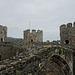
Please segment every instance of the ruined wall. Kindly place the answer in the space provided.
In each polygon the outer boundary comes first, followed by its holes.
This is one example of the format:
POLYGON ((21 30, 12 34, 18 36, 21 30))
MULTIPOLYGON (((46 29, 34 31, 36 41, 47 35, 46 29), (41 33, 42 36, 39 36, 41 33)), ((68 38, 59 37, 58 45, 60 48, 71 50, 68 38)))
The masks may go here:
POLYGON ((24 42, 27 42, 25 43, 30 42, 43 42, 43 32, 44 31, 40 30, 35 31, 37 30, 32 30, 32 31, 31 33, 29 29, 27 30, 25 30, 24 33, 24 42))
POLYGON ((6 42, 7 40, 7 27, 5 25, 4 28, 1 24, 0 26, 0 42, 6 42))
POLYGON ((72 23, 68 23, 67 25, 64 24, 60 26, 60 38, 61 44, 66 44, 75 45, 75 23, 74 21, 73 25, 72 27, 72 23))
MULTIPOLYGON (((20 73, 20 75, 73 75, 73 65, 72 67, 73 63, 73 59, 72 55, 73 55, 72 49, 66 48, 67 47, 56 46, 52 46, 47 48, 43 47, 39 48, 41 49, 37 48, 30 49, 27 51, 29 54, 30 55, 26 57, 26 55, 24 54, 21 55, 22 59, 21 57, 21 60, 16 60, 11 62, 11 61, 10 59, 6 65, 6 68, 4 69, 1 71, 0 70, 0 75, 7 75, 5 74, 10 75, 19 75, 16 73, 20 73), (59 53, 60 50, 63 50, 63 52, 59 53), (9 67, 8 63, 9 65, 10 63, 10 67, 9 67), (8 69, 7 69, 8 67, 10 68, 8 69), (30 51, 31 49, 31 53, 30 51), (38 51, 39 49, 39 53, 38 51), (14 68, 11 68, 12 67, 14 68)), ((1 63, 2 67, 4 64, 5 63, 1 63)), ((1 70, 1 66, 0 68, 1 70)))
POLYGON ((0 59, 2 60, 7 59, 11 59, 18 54, 22 53, 22 52, 26 51, 26 48, 19 47, 9 44, 0 43, 0 59))

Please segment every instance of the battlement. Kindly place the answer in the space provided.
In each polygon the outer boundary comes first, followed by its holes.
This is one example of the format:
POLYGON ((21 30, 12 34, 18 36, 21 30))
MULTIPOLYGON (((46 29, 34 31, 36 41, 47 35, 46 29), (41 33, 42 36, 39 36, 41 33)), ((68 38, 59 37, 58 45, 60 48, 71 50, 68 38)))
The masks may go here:
POLYGON ((28 29, 24 31, 30 32, 30 29, 28 29))
POLYGON ((33 29, 32 31, 35 32, 33 31, 37 31, 33 29))
POLYGON ((37 33, 42 33, 44 31, 40 30, 37 30, 37 33))
POLYGON ((32 30, 31 32, 30 31, 30 29, 25 30, 24 32, 36 33, 39 33, 43 31, 41 30, 37 30, 37 31, 33 29, 32 30))
POLYGON ((73 27, 75 27, 75 21, 73 24, 73 27))
POLYGON ((25 42, 33 42, 31 41, 35 42, 39 42, 37 41, 42 42, 43 40, 43 31, 41 30, 37 30, 37 31, 34 29, 32 29, 31 33, 29 29, 28 29, 24 31, 24 38, 25 42))
POLYGON ((0 25, 0 32, 5 31, 3 32, 7 32, 7 27, 5 26, 0 25))
POLYGON ((73 45, 72 44, 74 45, 75 43, 74 39, 75 41, 75 21, 72 25, 72 23, 67 23, 66 25, 64 24, 60 26, 60 35, 61 43, 64 44, 65 43, 73 45))
POLYGON ((72 27, 72 23, 68 23, 67 26, 67 28, 71 28, 72 27))
POLYGON ((75 27, 75 21, 73 24, 71 23, 64 24, 60 26, 60 29, 70 28, 75 27))
POLYGON ((4 26, 0 25, 0 31, 3 31, 3 27, 4 26))
POLYGON ((67 28, 66 27, 66 25, 64 24, 60 26, 60 30, 67 28))
POLYGON ((36 30, 32 30, 32 33, 35 34, 36 34, 36 30))
POLYGON ((4 42, 7 41, 7 27, 5 26, 0 25, 0 42, 4 42))

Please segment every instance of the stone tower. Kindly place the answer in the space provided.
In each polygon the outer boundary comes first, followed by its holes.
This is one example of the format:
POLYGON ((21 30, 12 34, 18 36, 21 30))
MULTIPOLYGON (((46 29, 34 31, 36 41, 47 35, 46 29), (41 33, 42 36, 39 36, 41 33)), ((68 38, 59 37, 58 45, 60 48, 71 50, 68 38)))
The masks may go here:
POLYGON ((60 26, 60 38, 61 44, 66 44, 75 45, 75 23, 74 21, 73 25, 72 27, 72 23, 68 23, 67 25, 64 24, 60 26))
POLYGON ((0 26, 0 42, 6 42, 7 40, 7 27, 5 25, 4 28, 1 24, 0 26))
POLYGON ((29 29, 28 29, 24 31, 24 42, 27 42, 25 43, 30 42, 43 42, 43 32, 44 31, 40 30, 35 31, 37 30, 32 30, 32 31, 31 33, 29 29))

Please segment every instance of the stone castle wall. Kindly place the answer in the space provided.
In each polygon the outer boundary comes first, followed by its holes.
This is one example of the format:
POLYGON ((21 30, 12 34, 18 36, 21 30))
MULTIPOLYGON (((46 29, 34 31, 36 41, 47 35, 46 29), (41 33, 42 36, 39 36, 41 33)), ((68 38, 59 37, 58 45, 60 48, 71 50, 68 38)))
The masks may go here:
POLYGON ((60 26, 60 41, 61 41, 61 44, 70 44, 70 45, 75 45, 75 22, 73 24, 72 23, 68 23, 67 25, 64 24, 60 26), (73 25, 73 26, 72 26, 73 25))
POLYGON ((37 30, 32 30, 32 31, 31 33, 29 29, 27 30, 25 30, 24 33, 24 40, 26 43, 29 42, 43 42, 43 32, 44 31, 40 30, 35 31, 37 30))
POLYGON ((6 42, 7 40, 7 27, 5 26, 0 25, 0 42, 6 42))
POLYGON ((15 56, 20 55, 18 54, 22 53, 26 51, 26 48, 23 48, 16 45, 17 44, 16 42, 15 47, 13 44, 9 43, 5 44, 6 43, 0 43, 0 60, 11 59, 15 56))

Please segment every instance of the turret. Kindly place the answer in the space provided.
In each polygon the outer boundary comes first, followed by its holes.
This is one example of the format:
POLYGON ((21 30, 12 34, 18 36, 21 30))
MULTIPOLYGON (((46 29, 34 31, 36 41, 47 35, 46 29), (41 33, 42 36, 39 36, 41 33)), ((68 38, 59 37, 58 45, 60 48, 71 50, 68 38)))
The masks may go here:
POLYGON ((43 42, 43 31, 41 30, 37 30, 37 38, 39 42, 43 42))
POLYGON ((73 27, 75 27, 75 21, 73 24, 73 27))
POLYGON ((4 32, 5 35, 7 32, 7 27, 5 25, 3 28, 4 32))
POLYGON ((72 23, 68 23, 67 26, 67 28, 71 28, 72 27, 72 23))
POLYGON ((64 24, 60 26, 60 38, 61 44, 71 44, 72 46, 73 42, 72 40, 75 39, 74 35, 75 37, 75 27, 74 29, 75 25, 75 21, 72 28, 72 23, 68 23, 67 25, 64 24))
POLYGON ((64 24, 60 26, 60 30, 62 30, 66 29, 66 25, 64 24))
POLYGON ((0 26, 0 42, 4 42, 7 41, 7 27, 5 25, 4 28, 1 24, 0 26))
POLYGON ((5 26, 3 27, 4 35, 4 40, 6 43, 7 39, 7 27, 5 26))
POLYGON ((3 27, 4 26, 0 25, 0 32, 3 31, 3 27))
POLYGON ((36 34, 36 30, 32 30, 32 33, 35 34, 36 34))

